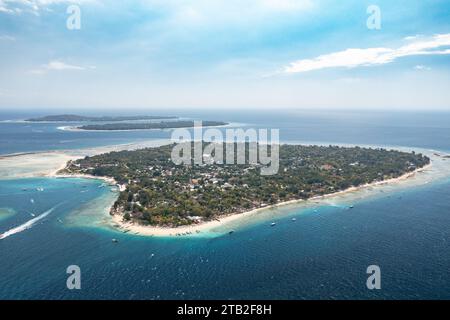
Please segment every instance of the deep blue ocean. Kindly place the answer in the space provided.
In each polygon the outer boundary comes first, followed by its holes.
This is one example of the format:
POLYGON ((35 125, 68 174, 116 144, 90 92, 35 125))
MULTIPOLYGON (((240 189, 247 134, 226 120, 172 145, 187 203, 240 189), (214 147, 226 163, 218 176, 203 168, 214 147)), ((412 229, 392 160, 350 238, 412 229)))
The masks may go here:
MULTIPOLYGON (((324 204, 311 208, 286 208, 270 221, 259 221, 239 228, 231 235, 208 238, 152 238, 123 234, 101 226, 90 214, 98 217, 96 205, 113 193, 109 188, 102 187, 101 180, 33 178, 12 180, 0 180, 0 235, 44 213, 49 213, 28 229, 0 240, 0 299, 395 299, 450 299, 450 178, 444 178, 425 185, 397 190, 358 200, 351 211, 345 206, 324 204), (71 291, 66 288, 66 267, 77 264, 81 269, 82 289, 71 291), (366 269, 370 264, 381 267, 381 290, 368 290, 366 269), (278 222, 276 227, 269 227, 272 221, 278 222)), ((279 128, 282 142, 296 142, 402 146, 450 152, 450 113, 354 112, 262 111, 258 112, 182 111, 173 114, 197 119, 233 121, 254 128, 279 128)), ((68 124, 38 124, 10 122, 0 122, 0 154, 84 148, 171 137, 168 131, 104 132, 70 132, 57 129, 68 124)), ((32 115, 2 112, 0 120, 22 119, 32 115)))

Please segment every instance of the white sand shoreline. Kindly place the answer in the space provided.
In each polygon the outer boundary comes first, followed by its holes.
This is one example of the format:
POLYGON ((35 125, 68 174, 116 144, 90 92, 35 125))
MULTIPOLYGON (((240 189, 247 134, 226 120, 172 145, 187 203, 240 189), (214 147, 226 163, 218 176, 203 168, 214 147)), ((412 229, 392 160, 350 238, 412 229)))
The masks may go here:
MULTIPOLYGON (((314 201, 338 196, 368 188, 388 184, 399 183, 419 173, 432 167, 432 163, 429 164, 399 177, 367 184, 356 187, 351 187, 345 190, 319 196, 316 196, 306 200, 302 199, 286 201, 277 204, 250 210, 246 212, 218 217, 214 220, 208 221, 193 225, 176 227, 176 228, 140 225, 132 222, 128 222, 124 221, 122 216, 118 214, 112 215, 113 226, 124 232, 136 235, 146 236, 167 237, 181 236, 200 235, 213 229, 224 226, 238 220, 255 215, 261 212, 281 207, 314 201)), ((228 232, 234 231, 231 227, 228 232)))
POLYGON ((98 176, 79 174, 58 174, 56 171, 55 173, 49 176, 49 177, 60 178, 62 179, 67 178, 73 178, 88 179, 99 180, 103 181, 109 185, 112 186, 117 186, 118 184, 115 180, 114 178, 102 176, 98 176))
POLYGON ((148 140, 140 142, 135 142, 116 145, 97 147, 92 147, 81 149, 74 149, 28 152, 0 155, 0 180, 28 178, 50 177, 54 177, 58 171, 66 167, 67 162, 76 160, 88 156, 92 156, 114 151, 133 150, 152 147, 156 147, 173 143, 167 139, 156 139, 154 140, 148 140))

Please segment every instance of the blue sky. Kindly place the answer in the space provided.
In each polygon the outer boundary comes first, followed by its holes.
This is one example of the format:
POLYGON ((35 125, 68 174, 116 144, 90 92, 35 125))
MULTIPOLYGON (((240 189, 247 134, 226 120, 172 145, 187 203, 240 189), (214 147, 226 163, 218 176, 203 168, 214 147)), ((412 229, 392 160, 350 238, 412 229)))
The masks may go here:
POLYGON ((402 109, 450 109, 450 2, 441 0, 419 1, 349 0, 345 1, 313 0, 145 0, 116 1, 111 0, 0 0, 0 108, 82 108, 135 108, 158 109, 200 108, 275 109, 280 108, 303 109, 311 108, 402 109), (75 3, 81 8, 81 30, 66 29, 67 7, 75 3), (374 4, 381 9, 381 30, 367 29, 367 7, 374 4))

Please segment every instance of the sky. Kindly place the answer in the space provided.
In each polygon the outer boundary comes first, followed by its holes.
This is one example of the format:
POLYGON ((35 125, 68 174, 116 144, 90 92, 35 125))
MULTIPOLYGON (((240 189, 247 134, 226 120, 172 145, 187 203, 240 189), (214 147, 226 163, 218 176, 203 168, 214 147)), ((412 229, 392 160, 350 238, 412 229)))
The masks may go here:
POLYGON ((63 111, 67 109, 88 110, 97 109, 126 110, 130 108, 148 110, 185 109, 305 109, 450 110, 450 2, 446 0, 397 0, 335 0, 131 0, 127 1, 107 0, 0 0, 0 110, 43 108, 63 111), (80 11, 80 29, 67 28, 67 20, 73 21, 74 4, 80 11))

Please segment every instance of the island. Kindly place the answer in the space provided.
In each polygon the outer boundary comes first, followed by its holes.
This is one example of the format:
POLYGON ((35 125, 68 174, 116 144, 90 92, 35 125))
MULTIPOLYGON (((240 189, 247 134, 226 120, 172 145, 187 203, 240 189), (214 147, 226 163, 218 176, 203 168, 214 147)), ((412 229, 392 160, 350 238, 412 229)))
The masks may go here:
MULTIPOLYGON (((165 129, 187 128, 191 128, 195 125, 194 121, 183 121, 179 121, 161 122, 151 122, 129 123, 117 123, 99 124, 95 124, 85 125, 77 127, 77 129, 84 130, 112 131, 137 130, 165 129)), ((229 123, 218 121, 202 121, 202 127, 223 126, 229 123)))
POLYGON ((279 170, 277 174, 269 176, 260 175, 260 164, 229 165, 206 162, 200 165, 177 165, 172 162, 171 155, 174 144, 159 147, 128 151, 111 152, 68 162, 67 166, 59 173, 67 175, 86 175, 112 178, 119 185, 120 193, 110 211, 110 215, 119 216, 125 222, 148 226, 175 227, 199 224, 230 215, 234 215, 291 201, 299 201, 342 191, 372 183, 381 182, 410 174, 431 163, 427 156, 413 152, 409 153, 394 150, 354 147, 324 146, 279 145, 279 170))
POLYGON ((101 116, 97 117, 91 116, 85 116, 66 114, 64 115, 51 115, 42 117, 26 119, 25 121, 30 122, 103 122, 126 121, 153 120, 176 119, 179 117, 171 116, 101 116))

